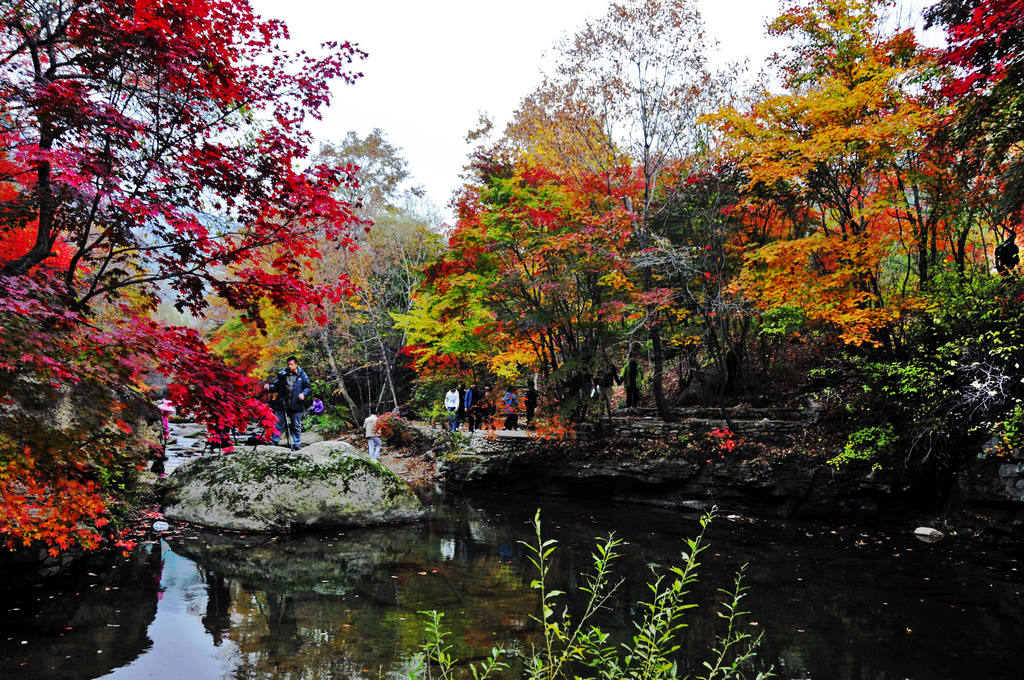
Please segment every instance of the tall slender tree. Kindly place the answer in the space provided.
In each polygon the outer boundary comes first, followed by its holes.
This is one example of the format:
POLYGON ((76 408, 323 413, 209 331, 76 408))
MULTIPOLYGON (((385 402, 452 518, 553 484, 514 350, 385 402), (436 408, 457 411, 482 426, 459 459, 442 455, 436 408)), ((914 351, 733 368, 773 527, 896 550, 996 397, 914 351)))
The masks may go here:
MULTIPOLYGON (((570 177, 577 173, 603 176, 610 195, 624 187, 622 167, 629 167, 638 179, 635 192, 620 196, 625 208, 633 213, 633 236, 640 251, 653 245, 658 215, 672 203, 677 183, 670 179, 671 173, 686 173, 682 161, 698 165, 700 153, 708 144, 708 129, 700 123, 701 117, 723 105, 728 94, 727 79, 708 67, 709 42, 696 3, 691 0, 638 0, 612 4, 604 17, 588 22, 572 37, 562 42, 556 50, 557 67, 534 93, 525 99, 508 133, 514 144, 529 156, 552 162, 570 177)), ((663 389, 664 355, 662 332, 666 308, 655 304, 649 311, 647 327, 652 345, 654 398, 662 417, 669 415, 663 389)), ((640 278, 651 300, 665 300, 657 271, 651 264, 640 264, 640 278)))

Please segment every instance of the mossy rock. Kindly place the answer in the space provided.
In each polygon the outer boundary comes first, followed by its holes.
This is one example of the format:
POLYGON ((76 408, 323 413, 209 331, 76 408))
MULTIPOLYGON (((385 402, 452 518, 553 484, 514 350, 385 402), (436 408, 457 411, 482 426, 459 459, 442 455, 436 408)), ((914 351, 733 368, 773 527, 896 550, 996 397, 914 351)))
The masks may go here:
POLYGON ((164 513, 167 518, 216 528, 268 532, 286 532, 314 528, 374 524, 392 521, 418 519, 424 515, 424 508, 406 484, 390 470, 344 442, 328 441, 310 445, 297 453, 274 447, 257 447, 219 456, 209 456, 190 461, 174 471, 164 483, 164 513))

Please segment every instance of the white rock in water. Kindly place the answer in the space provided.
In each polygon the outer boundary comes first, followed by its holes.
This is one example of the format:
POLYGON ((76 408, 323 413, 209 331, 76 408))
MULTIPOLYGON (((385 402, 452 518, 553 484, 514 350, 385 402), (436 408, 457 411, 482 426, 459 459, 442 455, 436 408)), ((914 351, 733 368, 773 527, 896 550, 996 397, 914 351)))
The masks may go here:
POLYGON ((929 527, 919 527, 914 530, 914 535, 923 540, 931 542, 944 538, 945 534, 939 530, 929 527))
POLYGON ((161 532, 167 531, 169 528, 169 524, 164 521, 157 521, 153 523, 152 527, 154 531, 161 532))

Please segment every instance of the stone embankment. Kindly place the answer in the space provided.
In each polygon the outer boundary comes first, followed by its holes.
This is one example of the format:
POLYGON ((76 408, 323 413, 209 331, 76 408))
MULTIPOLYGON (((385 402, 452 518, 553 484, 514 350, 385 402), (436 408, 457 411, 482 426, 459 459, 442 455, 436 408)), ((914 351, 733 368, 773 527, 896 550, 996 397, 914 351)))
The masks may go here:
POLYGON ((673 409, 671 421, 661 420, 653 409, 625 409, 616 412, 613 416, 585 429, 595 435, 641 439, 673 440, 690 435, 701 435, 716 429, 727 429, 735 435, 749 440, 764 441, 799 432, 805 429, 812 415, 801 409, 767 408, 720 408, 693 407, 673 409))
POLYGON ((613 501, 700 510, 716 505, 725 512, 745 512, 776 516, 828 516, 840 512, 872 515, 891 489, 882 474, 861 468, 840 474, 816 460, 794 457, 776 461, 744 459, 741 450, 732 455, 709 453, 708 433, 718 430, 741 442, 779 445, 806 428, 812 416, 799 409, 709 408, 676 409, 672 421, 660 421, 651 410, 635 409, 617 412, 609 419, 579 427, 572 442, 555 441, 518 432, 483 433, 470 438, 461 452, 443 457, 439 470, 450 489, 493 487, 509 490, 530 490, 560 494, 583 494, 613 501))
POLYGON ((957 474, 953 501, 956 508, 964 508, 977 515, 984 517, 989 525, 1024 535, 1024 450, 1008 451, 994 438, 985 443, 957 474))
MULTIPOLYGON (((449 491, 463 492, 492 489, 591 496, 614 501, 691 509, 717 506, 723 511, 782 517, 871 517, 888 514, 940 511, 978 519, 972 524, 1024 536, 1024 457, 1001 451, 994 441, 988 443, 956 472, 938 506, 906 495, 905 482, 888 470, 873 470, 869 463, 855 461, 837 469, 826 463, 836 453, 796 451, 793 443, 814 426, 818 413, 812 409, 698 408, 675 409, 672 422, 664 422, 650 409, 623 410, 595 425, 577 427, 576 438, 566 442, 521 431, 478 431, 458 442, 456 451, 441 452, 445 444, 435 440, 440 430, 417 425, 423 446, 436 452, 438 475, 449 491), (709 453, 709 432, 727 430, 738 444, 735 451, 709 453)), ((198 454, 202 446, 193 425, 174 426, 177 438, 169 464, 198 454)), ((385 461, 409 483, 410 477, 393 463, 421 460, 420 456, 385 461)), ((303 436, 304 446, 320 439, 314 432, 303 436)))
POLYGON ((618 412, 601 423, 579 429, 571 444, 535 437, 523 432, 478 433, 466 440, 461 451, 441 456, 439 470, 448 488, 458 490, 497 488, 559 494, 580 494, 615 501, 702 510, 715 504, 723 511, 782 517, 872 517, 884 514, 944 510, 979 518, 979 524, 1007 533, 1024 533, 1024 462, 997 451, 991 444, 956 473, 942 507, 922 507, 922 500, 906 495, 905 482, 886 469, 874 469, 865 461, 854 461, 837 469, 826 462, 833 454, 793 453, 792 443, 816 421, 816 412, 797 409, 739 409, 693 408, 676 410, 673 422, 660 421, 651 411, 618 412), (708 432, 727 429, 739 443, 736 450, 720 455, 708 455, 708 432))

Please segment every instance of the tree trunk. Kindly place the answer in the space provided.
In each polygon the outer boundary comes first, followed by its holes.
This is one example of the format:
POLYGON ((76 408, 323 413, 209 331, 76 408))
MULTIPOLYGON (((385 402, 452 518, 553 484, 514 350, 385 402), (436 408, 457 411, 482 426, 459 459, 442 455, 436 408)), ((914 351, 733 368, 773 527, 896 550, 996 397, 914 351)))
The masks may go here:
MULTIPOLYGON (((54 243, 54 237, 51 231, 55 209, 55 203, 51 181, 51 168, 49 162, 42 161, 37 164, 38 217, 35 242, 30 250, 20 257, 9 260, 0 267, 0 276, 19 276, 27 273, 50 256, 54 243)), ((52 145, 52 141, 45 133, 41 138, 38 146, 41 151, 49 151, 52 145)))
MULTIPOLYGON (((396 391, 393 383, 391 363, 388 358, 388 353, 385 345, 378 330, 375 328, 374 332, 379 347, 382 354, 382 360, 384 364, 386 385, 391 394, 393 403, 393 408, 399 407, 396 391)), ((379 399, 378 401, 378 409, 379 407, 379 399)))
POLYGON ((660 321, 655 321, 651 328, 653 371, 652 379, 653 381, 653 392, 656 408, 660 417, 666 421, 671 419, 664 396, 663 381, 664 368, 663 363, 663 351, 660 333, 660 321))
POLYGON ((332 376, 332 380, 339 390, 341 395, 349 407, 353 424, 358 425, 360 421, 360 414, 357 409, 356 405, 349 394, 341 375, 329 343, 326 337, 326 329, 324 328, 318 334, 321 346, 327 359, 332 376))

